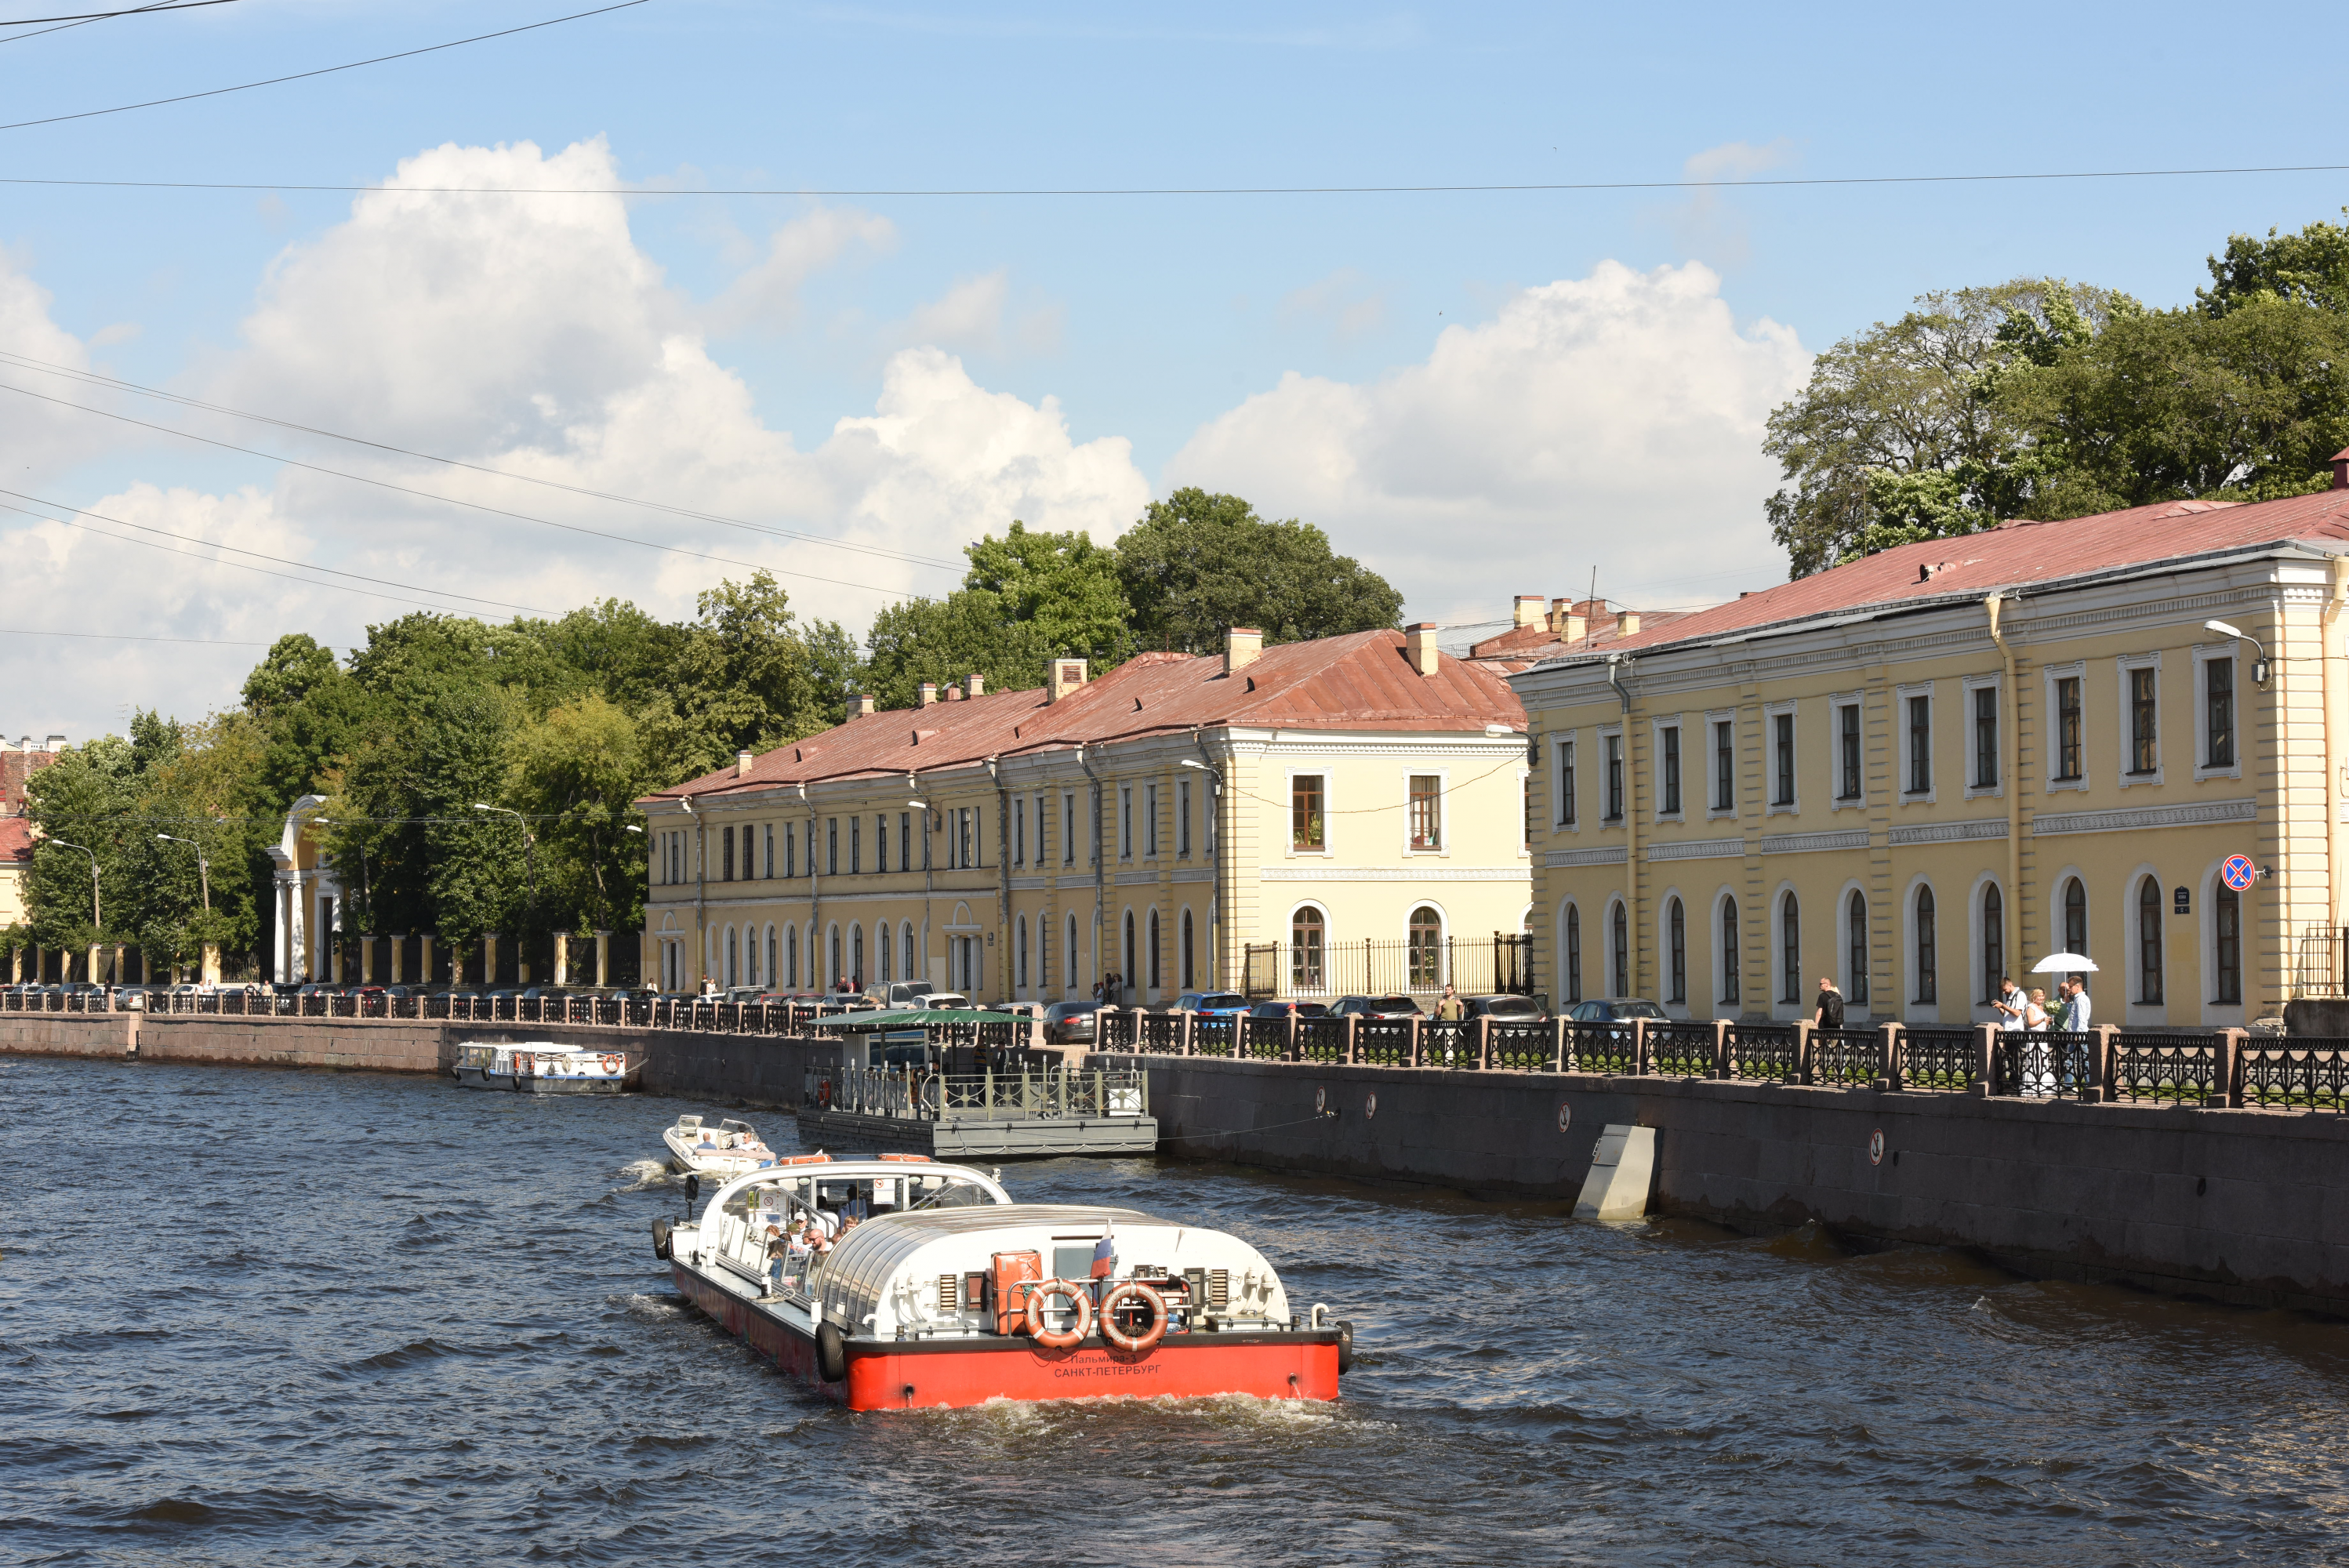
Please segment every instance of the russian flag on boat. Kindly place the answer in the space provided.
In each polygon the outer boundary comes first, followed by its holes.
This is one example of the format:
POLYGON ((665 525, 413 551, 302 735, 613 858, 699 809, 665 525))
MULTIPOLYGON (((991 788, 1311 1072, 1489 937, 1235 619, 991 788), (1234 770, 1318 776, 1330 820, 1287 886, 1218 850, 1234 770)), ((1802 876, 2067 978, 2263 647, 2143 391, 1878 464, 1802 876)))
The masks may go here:
POLYGON ((1116 1258, 1112 1229, 1105 1230, 1104 1234, 1097 1243, 1092 1254, 1091 1278, 1097 1280, 1113 1278, 1116 1258))

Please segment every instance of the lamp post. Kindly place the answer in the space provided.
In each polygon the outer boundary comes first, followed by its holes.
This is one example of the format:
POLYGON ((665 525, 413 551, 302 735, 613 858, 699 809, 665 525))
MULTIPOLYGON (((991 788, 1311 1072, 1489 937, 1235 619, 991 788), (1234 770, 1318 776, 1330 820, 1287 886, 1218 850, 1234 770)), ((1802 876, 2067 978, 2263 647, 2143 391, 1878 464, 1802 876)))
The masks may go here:
POLYGON ((85 846, 57 839, 47 841, 60 847, 76 850, 88 856, 91 863, 93 899, 93 936, 103 927, 100 913, 99 870, 94 852, 85 846))
POLYGON ((516 810, 483 803, 474 803, 473 809, 478 811, 501 813, 513 816, 522 826, 525 836, 530 898, 533 912, 535 905, 534 835, 527 826, 528 820, 516 810))
POLYGON ((2253 672, 2254 684, 2264 690, 2270 680, 2270 663, 2261 640, 2227 623, 2214 619, 2204 622, 2205 629, 2232 639, 2251 643, 2256 651, 2253 672))
POLYGON ((159 832, 156 836, 159 841, 183 843, 194 849, 199 861, 200 876, 203 908, 206 913, 210 913, 208 873, 208 862, 200 843, 195 841, 159 832))

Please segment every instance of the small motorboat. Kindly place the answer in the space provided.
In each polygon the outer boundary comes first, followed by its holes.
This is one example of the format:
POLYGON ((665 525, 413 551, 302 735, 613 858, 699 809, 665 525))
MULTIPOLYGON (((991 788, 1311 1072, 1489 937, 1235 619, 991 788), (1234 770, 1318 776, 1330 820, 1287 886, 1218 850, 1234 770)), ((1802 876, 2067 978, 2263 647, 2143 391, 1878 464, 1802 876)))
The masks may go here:
POLYGON ((970 1407, 990 1400, 1243 1394, 1272 1398, 1334 1399, 1352 1360, 1352 1329, 1319 1305, 1296 1313, 1273 1267, 1256 1248, 1226 1233, 1116 1207, 1016 1203, 991 1175, 911 1154, 842 1161, 820 1154, 792 1157, 726 1182, 695 1219, 653 1222, 653 1247, 687 1298, 762 1356, 853 1410, 970 1407))
POLYGON ((643 1067, 641 1056, 540 1041, 507 1043, 466 1043, 458 1045, 450 1073, 460 1086, 541 1094, 616 1094, 633 1091, 643 1067))
POLYGON ((774 1165, 778 1158, 747 1122, 729 1117, 711 1128, 698 1115, 682 1115, 663 1134, 672 1171, 721 1181, 774 1165))

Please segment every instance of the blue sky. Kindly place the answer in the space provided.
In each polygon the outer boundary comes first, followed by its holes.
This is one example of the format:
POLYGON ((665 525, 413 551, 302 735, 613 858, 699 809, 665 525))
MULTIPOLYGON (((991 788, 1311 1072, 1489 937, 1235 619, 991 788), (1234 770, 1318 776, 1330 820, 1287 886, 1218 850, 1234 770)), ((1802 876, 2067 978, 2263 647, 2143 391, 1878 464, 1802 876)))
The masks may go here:
MULTIPOLYGON (((1316 522, 1406 590, 1409 614, 1457 624, 1505 615, 1510 593, 1600 590, 1636 604, 1696 603, 1784 575, 1760 511, 1775 475, 1754 449, 1767 408, 1800 384, 1809 355, 1930 289, 2035 273, 2095 280, 2163 304, 2188 299, 2227 233, 2338 215, 2349 177, 2327 174, 1892 187, 1261 197, 412 197, 360 213, 351 194, 0 187, 0 348, 421 450, 864 545, 859 554, 509 484, 0 368, 1 382, 483 504, 778 568, 802 607, 860 625, 890 593, 946 590, 960 544, 1013 517, 1112 537, 1149 495, 1199 482, 1316 522)), ((447 182, 851 189, 1428 184, 1933 174, 2349 162, 2330 95, 2301 86, 2215 89, 2199 9, 1811 7, 1796 22, 1741 8, 810 7, 656 1, 629 10, 366 69, 150 109, 0 132, 7 177, 381 185, 447 182)), ((488 517, 0 396, 0 459, 41 500, 395 583, 550 610, 612 593, 673 614, 730 566, 488 517)), ((300 584, 0 512, 19 591, 6 624, 230 641, 148 645, 0 635, 7 729, 89 734, 137 702, 191 715, 225 703, 268 636, 300 628, 342 645, 404 604, 300 584)), ((64 114, 320 67, 562 15, 565 6, 236 3, 0 43, 8 120, 64 114)), ((2262 16, 2271 37, 2322 39, 2331 14, 2286 6, 2262 16)))

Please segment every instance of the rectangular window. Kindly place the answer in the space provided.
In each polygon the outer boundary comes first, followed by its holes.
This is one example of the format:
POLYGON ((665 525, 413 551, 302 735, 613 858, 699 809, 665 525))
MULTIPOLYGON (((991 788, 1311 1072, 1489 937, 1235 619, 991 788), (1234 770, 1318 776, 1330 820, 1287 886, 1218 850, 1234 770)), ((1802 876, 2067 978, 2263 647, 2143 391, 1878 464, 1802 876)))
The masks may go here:
POLYGON ((1558 776, 1558 825, 1573 826, 1577 820, 1576 748, 1573 740, 1560 742, 1557 748, 1558 776))
POLYGON ((1774 715, 1775 789, 1772 804, 1778 806, 1794 806, 1795 799, 1795 716, 1791 714, 1774 715))
POLYGON ((861 815, 850 818, 850 874, 861 874, 861 815))
POLYGON ((1188 779, 1178 781, 1177 797, 1177 857, 1188 857, 1192 851, 1192 786, 1188 779))
POLYGON ((1011 860, 1014 865, 1024 865, 1026 861, 1026 813, 1024 801, 1015 798, 1012 804, 1013 841, 1011 860))
POLYGON ((1724 720, 1713 723, 1714 767, 1714 791, 1713 809, 1723 811, 1733 810, 1735 801, 1733 750, 1734 721, 1724 720))
POLYGON ((1441 848, 1441 813, 1440 776, 1414 775, 1409 778, 1408 826, 1411 848, 1415 851, 1435 851, 1441 848))
POLYGON ((1130 860, 1133 858, 1133 801, 1132 786, 1121 786, 1119 793, 1120 824, 1120 859, 1130 860))
POLYGON ((1857 704, 1849 704, 1837 707, 1839 781, 1838 800, 1858 800, 1862 795, 1861 711, 1857 704))
POLYGON ((2056 736, 2057 779, 2075 780, 2084 778, 2082 748, 2083 709, 2082 705, 2082 680, 2075 676, 2056 680, 2057 732, 2056 736))
POLYGON ((786 823, 784 836, 784 874, 787 879, 796 878, 798 874, 796 852, 796 823, 786 823))
POLYGON ((1661 810, 1664 815, 1678 815, 1682 812, 1681 729, 1677 725, 1664 727, 1661 732, 1661 759, 1662 803, 1661 810))
POLYGON ((885 812, 875 814, 875 873, 885 873, 888 870, 888 815, 885 812))
POLYGON ((721 830, 721 882, 734 881, 735 851, 735 829, 730 825, 721 830))
POLYGON ((2131 720, 2130 773, 2137 775, 2153 774, 2158 765, 2157 669, 2147 667, 2129 670, 2131 720))
POLYGON ((2235 764, 2234 708, 2234 662, 2231 656, 2209 659, 2204 662, 2206 742, 2206 766, 2214 769, 2232 768, 2235 764))
POLYGON ((839 841, 837 819, 826 819, 826 847, 825 875, 837 875, 839 861, 839 841))
POLYGON ((1075 797, 1072 793, 1065 793, 1062 797, 1064 833, 1063 864, 1074 864, 1078 838, 1075 797))
POLYGON ((970 809, 968 813, 968 836, 965 846, 966 853, 965 864, 971 867, 984 868, 982 820, 978 809, 970 809))
POLYGON ((1144 785, 1144 822, 1143 834, 1145 857, 1154 859, 1159 853, 1158 832, 1158 786, 1154 783, 1144 785))
POLYGON ((1914 796, 1931 792, 1930 698, 1926 696, 1912 696, 1908 698, 1909 782, 1907 791, 1914 796))
POLYGON ((1974 767, 1973 786, 1978 789, 1995 789, 1999 783, 1998 689, 1983 686, 1973 690, 1974 767))
POLYGON ((1292 778, 1292 849, 1319 850, 1325 847, 1323 777, 1319 775, 1297 775, 1292 778))
POLYGON ((900 848, 899 861, 901 870, 914 870, 911 848, 911 810, 900 811, 898 820, 899 844, 900 848))
POLYGON ((1624 777, 1622 742, 1620 735, 1608 735, 1603 738, 1605 773, 1605 821, 1620 821, 1624 813, 1624 777))

